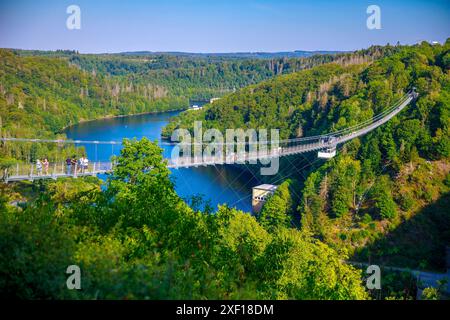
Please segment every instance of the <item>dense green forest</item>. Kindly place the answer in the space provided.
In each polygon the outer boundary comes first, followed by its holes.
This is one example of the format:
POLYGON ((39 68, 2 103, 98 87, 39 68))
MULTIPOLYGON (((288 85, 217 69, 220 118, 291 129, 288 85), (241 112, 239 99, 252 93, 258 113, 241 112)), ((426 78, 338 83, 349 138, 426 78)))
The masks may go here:
POLYGON ((345 257, 321 242, 298 230, 281 225, 266 227, 251 215, 223 206, 215 214, 194 211, 175 194, 166 164, 162 160, 161 149, 144 138, 140 142, 126 141, 113 174, 108 177, 106 191, 101 190, 97 179, 60 180, 31 186, 40 190, 38 198, 20 207, 11 207, 4 196, 0 201, 0 296, 32 299, 65 298, 96 299, 112 298, 127 299, 140 298, 155 299, 364 299, 369 297, 362 284, 360 271, 342 261, 345 257), (82 269, 82 290, 67 290, 65 269, 74 263, 82 269))
MULTIPOLYGON (((175 128, 183 127, 192 130, 193 121, 202 121, 205 128, 212 127, 222 130, 229 128, 279 128, 281 139, 308 136, 335 131, 369 119, 391 105, 413 86, 417 88, 420 96, 408 108, 388 123, 367 135, 343 145, 335 158, 314 168, 306 178, 298 173, 295 177, 301 186, 284 190, 290 190, 290 196, 275 196, 264 205, 263 214, 267 219, 295 225, 341 252, 351 255, 350 259, 413 268, 444 270, 444 249, 450 242, 450 208, 449 204, 450 178, 450 40, 444 45, 431 45, 427 43, 404 48, 372 63, 341 65, 334 63, 279 77, 245 88, 233 94, 228 95, 199 111, 185 112, 174 118, 164 131, 164 136, 169 137, 175 128), (291 218, 286 221, 283 213, 287 213, 291 218)), ((289 162, 300 163, 305 160, 298 157, 289 162)))
POLYGON ((120 82, 119 80, 104 74, 93 74, 69 64, 66 60, 55 57, 27 56, 23 57, 5 49, 0 49, 0 103, 2 131, 2 136, 25 137, 49 137, 58 132, 66 126, 87 120, 101 117, 171 109, 187 108, 184 99, 169 99, 156 87, 148 86, 143 92, 138 92, 120 82))
MULTIPOLYGON (((182 113, 166 127, 165 136, 178 127, 190 128, 194 120, 202 120, 205 127, 226 128, 280 128, 282 138, 307 136, 340 129, 367 119, 380 112, 414 85, 420 97, 393 120, 366 136, 349 142, 339 149, 338 156, 314 169, 306 177, 296 176, 283 182, 256 217, 223 205, 214 213, 207 207, 202 211, 195 205, 178 197, 159 147, 148 140, 126 141, 113 171, 104 183, 93 177, 0 185, 0 296, 34 299, 97 299, 108 298, 131 299, 325 299, 415 298, 415 292, 407 275, 394 275, 384 279, 382 295, 367 290, 364 285, 364 271, 353 267, 348 260, 425 269, 443 269, 443 247, 450 243, 449 191, 450 123, 450 40, 444 45, 430 45, 374 47, 359 53, 311 57, 307 60, 265 59, 253 64, 244 59, 227 59, 162 56, 86 56, 71 52, 40 54, 1 50, 0 109, 2 136, 55 136, 65 125, 101 116, 174 108, 169 99, 179 99, 181 107, 190 94, 208 93, 237 89, 201 110, 182 113), (79 265, 82 271, 82 290, 66 290, 68 265, 79 265), (142 94, 148 85, 164 88, 167 96, 142 94), (170 91, 179 85, 180 91, 170 91)), ((19 158, 26 154, 25 150, 15 150, 6 144, 1 147, 3 156, 19 158)))
MULTIPOLYGON (((63 128, 82 121, 112 116, 188 108, 190 99, 204 99, 223 95, 241 87, 264 80, 279 74, 290 73, 332 61, 337 61, 342 64, 369 61, 396 51, 400 48, 392 46, 383 47, 375 46, 368 49, 350 53, 315 55, 303 58, 246 59, 224 56, 201 56, 182 54, 106 54, 102 55, 82 54, 68 50, 46 51, 0 49, 0 136, 5 137, 34 138, 65 138, 60 133, 63 128)), ((58 149, 51 145, 33 146, 27 143, 15 144, 1 143, 0 148, 0 168, 4 168, 14 163, 13 159, 28 161, 44 156, 54 160, 76 152, 70 148, 58 149)))
POLYGON ((391 46, 374 46, 367 49, 348 53, 332 53, 319 52, 301 55, 287 52, 261 55, 235 54, 202 54, 180 53, 152 53, 140 52, 116 54, 80 54, 75 51, 41 51, 11 50, 16 54, 22 57, 37 56, 57 58, 62 59, 90 73, 110 76, 132 91, 140 92, 145 91, 145 86, 154 86, 160 89, 160 95, 188 99, 207 99, 225 94, 245 86, 259 82, 277 75, 291 73, 325 63, 335 61, 346 63, 372 61, 382 56, 388 55, 398 50, 399 46, 391 46))
POLYGON ((0 49, 0 102, 3 134, 13 136, 35 136, 25 130, 32 130, 49 135, 59 131, 65 126, 85 120, 106 116, 130 114, 171 109, 188 108, 189 99, 211 98, 283 73, 289 73, 332 61, 347 63, 355 61, 370 61, 399 49, 395 47, 375 47, 353 53, 344 53, 333 55, 316 55, 301 59, 297 58, 261 59, 234 59, 223 57, 195 57, 166 54, 136 55, 115 54, 103 55, 78 54, 74 51, 32 51, 5 49, 0 49))
POLYGON ((325 92, 325 87, 341 78, 347 77, 363 70, 364 65, 355 65, 343 66, 336 64, 327 64, 305 71, 278 77, 255 85, 249 86, 233 94, 228 95, 204 107, 201 111, 185 112, 172 119, 170 124, 162 131, 165 137, 170 138, 172 132, 177 128, 187 128, 192 130, 193 121, 203 121, 204 128, 216 128, 224 132, 228 128, 264 128, 268 129, 273 128, 280 129, 280 139, 302 136, 304 130, 304 113, 311 111, 313 99, 311 92, 325 92), (301 102, 311 100, 305 104, 301 102))
MULTIPOLYGON (((68 58, 69 62, 79 66, 84 70, 117 76, 127 83, 132 83, 137 86, 149 84, 163 87, 169 95, 194 99, 208 99, 220 96, 251 84, 257 83, 277 75, 290 73, 339 59, 346 60, 351 58, 352 54, 324 55, 317 55, 306 58, 280 58, 267 60, 263 59, 237 59, 209 56, 203 57, 177 56, 165 54, 159 55, 129 56, 117 55, 98 56, 86 55, 72 55, 68 58)), ((378 55, 384 54, 384 50, 361 51, 355 59, 366 60, 373 59, 378 55)))

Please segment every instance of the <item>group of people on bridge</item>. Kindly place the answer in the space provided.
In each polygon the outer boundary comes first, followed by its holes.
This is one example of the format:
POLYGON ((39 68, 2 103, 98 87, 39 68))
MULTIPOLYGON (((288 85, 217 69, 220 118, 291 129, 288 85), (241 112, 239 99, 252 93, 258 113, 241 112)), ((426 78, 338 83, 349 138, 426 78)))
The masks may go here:
POLYGON ((38 175, 40 176, 44 171, 44 175, 48 175, 49 166, 49 162, 47 158, 44 158, 44 160, 37 159, 36 162, 36 170, 38 175))
POLYGON ((80 172, 83 173, 88 169, 89 162, 88 158, 84 155, 82 155, 77 161, 75 156, 69 157, 66 160, 66 171, 67 175, 71 175, 71 174, 75 175, 80 172))
MULTIPOLYGON (((75 154, 73 157, 69 157, 65 160, 66 166, 66 175, 75 175, 78 173, 85 173, 88 168, 89 163, 89 159, 83 154, 77 161, 75 154)), ((36 160, 36 170, 37 176, 43 176, 41 175, 48 176, 49 174, 49 166, 50 162, 48 160, 46 156, 43 160, 39 159, 36 160)))

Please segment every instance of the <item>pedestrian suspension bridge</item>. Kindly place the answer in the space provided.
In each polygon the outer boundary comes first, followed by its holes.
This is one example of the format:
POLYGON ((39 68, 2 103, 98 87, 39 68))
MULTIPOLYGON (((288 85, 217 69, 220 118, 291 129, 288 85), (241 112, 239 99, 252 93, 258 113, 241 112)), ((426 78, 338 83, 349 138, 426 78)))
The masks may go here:
MULTIPOLYGON (((418 95, 413 88, 393 105, 374 117, 350 127, 337 131, 328 134, 277 141, 264 150, 248 151, 241 153, 219 153, 209 156, 194 156, 166 157, 169 168, 183 168, 214 165, 252 163, 258 160, 275 158, 316 151, 319 158, 329 159, 335 156, 337 146, 357 137, 361 136, 379 127, 390 120, 405 108, 412 100, 416 99, 418 95)), ((19 163, 4 171, 3 176, 3 182, 44 179, 55 179, 65 177, 72 177, 91 176, 108 173, 113 169, 114 161, 91 161, 85 166, 80 167, 77 163, 68 167, 65 161, 51 163, 45 168, 39 167, 34 163, 19 163)), ((0 138, 0 141, 9 142, 23 142, 86 145, 93 144, 97 149, 97 145, 122 145, 120 141, 94 141, 72 140, 51 140, 12 138, 0 138)), ((159 145, 176 145, 173 143, 163 143, 159 145)))

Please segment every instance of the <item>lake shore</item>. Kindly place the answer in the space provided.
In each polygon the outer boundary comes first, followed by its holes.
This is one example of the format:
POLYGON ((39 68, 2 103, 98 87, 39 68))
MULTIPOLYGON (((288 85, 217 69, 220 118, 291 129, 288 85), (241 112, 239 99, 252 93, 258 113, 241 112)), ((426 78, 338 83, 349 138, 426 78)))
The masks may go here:
POLYGON ((61 134, 68 129, 72 127, 80 124, 85 123, 101 120, 113 119, 118 118, 129 117, 145 115, 154 114, 167 113, 165 112, 184 111, 188 109, 189 108, 181 108, 177 109, 173 109, 158 111, 150 111, 138 113, 131 114, 117 115, 107 115, 96 118, 90 119, 81 119, 77 121, 79 122, 65 126, 58 132, 57 133, 61 134))
MULTIPOLYGON (((250 198, 252 194, 251 187, 259 183, 250 172, 242 172, 241 168, 230 166, 223 166, 217 167, 213 166, 205 167, 201 166, 197 168, 187 168, 171 169, 171 175, 175 184, 175 190, 180 197, 188 199, 196 195, 203 195, 205 201, 209 201, 213 208, 225 203, 245 212, 251 212, 251 203, 250 198)), ((106 120, 93 121, 79 124, 68 129, 66 133, 68 139, 74 141, 120 141, 124 138, 131 139, 135 138, 139 140, 144 137, 151 141, 157 140, 161 142, 161 130, 165 127, 169 120, 177 111, 125 117, 117 117, 106 120)), ((92 162, 108 162, 112 155, 119 155, 121 146, 115 145, 98 145, 80 142, 78 146, 83 147, 86 155, 92 162)), ((163 157, 170 158, 174 146, 165 144, 161 146, 163 157)))

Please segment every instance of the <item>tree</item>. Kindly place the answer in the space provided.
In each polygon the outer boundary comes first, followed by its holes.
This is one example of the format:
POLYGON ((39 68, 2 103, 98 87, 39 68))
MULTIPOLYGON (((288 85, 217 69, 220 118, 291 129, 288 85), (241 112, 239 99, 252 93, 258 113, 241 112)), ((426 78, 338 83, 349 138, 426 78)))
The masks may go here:
POLYGON ((374 186, 373 197, 375 201, 375 206, 377 214, 384 219, 393 219, 397 214, 397 207, 395 202, 394 202, 391 190, 390 183, 388 176, 384 175, 378 178, 375 188, 374 186))
POLYGON ((389 106, 391 100, 392 94, 387 82, 379 80, 375 80, 369 83, 368 96, 373 106, 375 113, 379 113, 382 110, 389 106))
POLYGON ((264 253, 259 260, 259 271, 263 280, 260 284, 267 288, 266 292, 272 294, 263 296, 264 298, 289 299, 367 299, 368 295, 361 283, 360 273, 352 267, 342 262, 345 257, 339 256, 335 251, 324 244, 302 233, 292 229, 281 228, 277 233, 273 235, 273 239, 267 246, 264 253))
POLYGON ((153 226, 163 220, 170 224, 175 217, 174 212, 178 202, 180 201, 175 193, 172 182, 169 177, 170 173, 162 156, 162 149, 144 137, 141 141, 124 140, 120 156, 117 160, 113 173, 109 178, 107 182, 107 195, 110 200, 115 199, 112 203, 114 211, 123 217, 125 225, 136 226, 141 226, 145 224, 153 226))
POLYGON ((261 211, 257 216, 259 223, 270 230, 272 230, 279 226, 290 226, 291 224, 292 216, 294 208, 294 201, 291 195, 290 189, 294 183, 290 180, 286 180, 279 186, 272 196, 271 195, 264 205, 261 211))
POLYGON ((330 188, 332 208, 335 215, 339 217, 348 212, 350 208, 356 206, 356 198, 357 186, 359 182, 361 170, 360 164, 358 160, 353 160, 348 156, 344 156, 337 161, 334 169, 331 174, 332 178, 331 189, 330 188))

